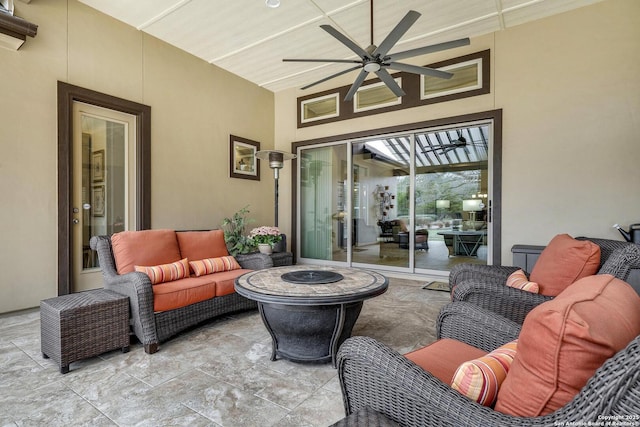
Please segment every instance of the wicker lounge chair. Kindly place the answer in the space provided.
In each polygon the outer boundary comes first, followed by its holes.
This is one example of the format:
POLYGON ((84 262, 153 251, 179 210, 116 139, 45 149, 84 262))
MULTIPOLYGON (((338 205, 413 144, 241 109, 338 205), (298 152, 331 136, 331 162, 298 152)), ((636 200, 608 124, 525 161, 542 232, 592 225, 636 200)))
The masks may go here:
MULTIPOLYGON (((404 426, 557 426, 572 421, 578 423, 598 422, 607 417, 620 420, 640 414, 640 373, 636 368, 640 363, 640 335, 624 349, 605 362, 570 403, 549 415, 531 418, 515 417, 498 412, 468 399, 384 344, 367 337, 352 337, 342 345, 338 354, 338 370, 347 416, 366 408, 404 426)), ((438 322, 438 338, 453 338, 489 351, 504 343, 516 338, 521 330, 519 325, 492 312, 464 302, 453 302, 442 310, 438 322)))
MULTIPOLYGON (((454 266, 451 270, 449 278, 452 300, 469 302, 490 310, 521 324, 528 312, 538 305, 554 297, 536 294, 505 286, 505 282, 510 274, 521 268, 513 266, 478 265, 465 263, 454 266)), ((640 255, 633 255, 638 252, 638 246, 627 242, 593 238, 577 238, 587 239, 597 244, 601 250, 600 266, 598 274, 611 274, 620 279, 629 283, 640 293, 640 273, 635 274, 634 270, 640 272, 640 255)))

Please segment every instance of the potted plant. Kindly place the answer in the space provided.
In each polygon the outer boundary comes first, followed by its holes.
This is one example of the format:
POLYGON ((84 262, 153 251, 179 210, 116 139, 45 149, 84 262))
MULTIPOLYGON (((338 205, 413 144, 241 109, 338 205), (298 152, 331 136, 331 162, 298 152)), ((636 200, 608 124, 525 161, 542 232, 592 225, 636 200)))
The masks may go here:
POLYGON ((258 247, 258 250, 262 253, 271 254, 273 250, 273 245, 281 240, 281 234, 280 230, 276 227, 268 226, 263 226, 252 229, 249 236, 258 247))
POLYGON ((225 240, 229 253, 233 256, 255 252, 256 246, 252 238, 245 235, 245 228, 247 224, 254 221, 245 217, 249 212, 248 207, 244 207, 233 215, 231 218, 224 218, 222 225, 225 240))

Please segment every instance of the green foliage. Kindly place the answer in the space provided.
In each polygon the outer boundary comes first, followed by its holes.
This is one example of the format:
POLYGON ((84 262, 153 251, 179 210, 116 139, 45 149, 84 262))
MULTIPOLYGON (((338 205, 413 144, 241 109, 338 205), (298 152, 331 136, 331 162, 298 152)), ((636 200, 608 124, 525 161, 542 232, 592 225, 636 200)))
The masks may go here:
POLYGON ((245 217, 249 214, 248 206, 246 206, 234 214, 231 218, 223 218, 222 227, 224 231, 224 237, 229 253, 233 256, 250 253, 256 251, 256 246, 252 239, 245 235, 245 229, 248 224, 254 221, 245 217))

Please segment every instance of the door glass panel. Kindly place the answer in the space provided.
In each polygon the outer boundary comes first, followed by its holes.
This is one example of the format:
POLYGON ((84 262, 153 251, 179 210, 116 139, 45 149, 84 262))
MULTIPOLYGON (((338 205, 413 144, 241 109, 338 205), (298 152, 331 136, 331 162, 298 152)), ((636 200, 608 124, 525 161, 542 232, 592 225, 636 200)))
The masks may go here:
POLYGON ((81 114, 82 136, 82 230, 83 254, 82 270, 99 267, 96 253, 89 248, 89 239, 95 235, 108 235, 125 230, 126 206, 126 174, 125 164, 127 124, 108 120, 90 115, 81 114))
POLYGON ((135 183, 135 117, 128 114, 74 101, 74 128, 72 210, 71 215, 73 224, 71 231, 73 246, 73 258, 72 263, 74 290, 79 291, 102 287, 102 279, 96 252, 90 249, 89 243, 92 236, 107 235, 130 229, 135 229, 135 183))
POLYGON ((342 261, 346 259, 345 247, 346 231, 344 212, 346 204, 344 188, 346 177, 346 166, 347 157, 346 144, 341 144, 328 147, 322 147, 301 150, 300 161, 300 215, 301 257, 319 260, 333 260, 342 261))
POLYGON ((416 240, 423 232, 428 238, 428 257, 416 257, 415 267, 436 270, 449 270, 453 264, 459 262, 487 264, 487 201, 489 184, 488 175, 488 155, 489 125, 481 125, 416 134, 415 212, 416 218, 416 240))
POLYGON ((352 215, 353 220, 352 261, 358 263, 365 263, 409 268, 408 231, 411 224, 409 208, 410 192, 410 139, 407 135, 354 143, 352 143, 352 176, 353 180, 352 197, 353 204, 352 215))

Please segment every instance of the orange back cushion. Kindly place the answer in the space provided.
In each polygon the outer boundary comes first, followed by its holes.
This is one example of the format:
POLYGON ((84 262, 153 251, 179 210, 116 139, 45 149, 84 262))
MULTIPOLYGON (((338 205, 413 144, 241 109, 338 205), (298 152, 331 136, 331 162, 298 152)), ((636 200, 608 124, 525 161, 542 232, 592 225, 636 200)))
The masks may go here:
POLYGON ((216 258, 230 255, 229 254, 224 239, 224 234, 223 230, 213 230, 209 231, 200 231, 176 232, 182 258, 187 258, 191 261, 201 260, 211 258, 216 258))
POLYGON ((125 274, 134 271, 135 265, 142 266, 153 266, 172 263, 181 259, 180 251, 175 231, 173 230, 161 230, 126 231, 114 234, 111 238, 113 252, 117 270, 119 274, 125 274))
POLYGON ((495 410, 516 416, 533 417, 548 414, 566 405, 580 390, 606 360, 622 349, 633 339, 640 334, 640 298, 630 285, 610 275, 601 274, 581 279, 575 286, 571 286, 555 298, 536 307, 526 317, 518 341, 518 351, 510 370, 499 392, 495 410))
POLYGON ((554 237, 546 248, 541 253, 530 275, 529 281, 538 283, 540 294, 548 296, 556 296, 571 284, 584 277, 596 274, 600 263, 600 246, 588 240, 577 240, 566 234, 561 234, 554 237))

